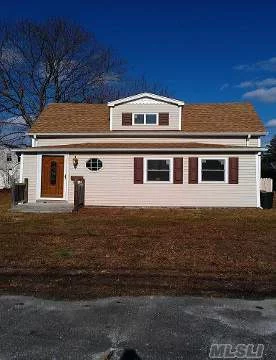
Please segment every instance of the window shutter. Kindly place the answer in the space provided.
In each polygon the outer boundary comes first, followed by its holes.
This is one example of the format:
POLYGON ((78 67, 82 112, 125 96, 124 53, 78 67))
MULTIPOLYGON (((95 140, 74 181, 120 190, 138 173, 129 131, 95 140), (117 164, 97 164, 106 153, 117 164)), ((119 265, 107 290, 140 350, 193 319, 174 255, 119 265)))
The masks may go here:
POLYGON ((188 180, 189 184, 197 184, 198 182, 198 158, 196 157, 190 157, 189 160, 189 173, 188 180))
POLYGON ((179 158, 174 158, 174 178, 173 180, 174 184, 183 184, 183 158, 179 158))
POLYGON ((169 113, 159 113, 159 125, 162 126, 168 126, 169 124, 169 113))
POLYGON ((237 157, 230 157, 229 160, 229 184, 238 184, 239 180, 239 158, 237 157))
POLYGON ((143 158, 141 157, 135 157, 134 160, 134 184, 143 184, 143 158))
POLYGON ((131 126, 132 124, 132 113, 122 113, 122 126, 131 126))

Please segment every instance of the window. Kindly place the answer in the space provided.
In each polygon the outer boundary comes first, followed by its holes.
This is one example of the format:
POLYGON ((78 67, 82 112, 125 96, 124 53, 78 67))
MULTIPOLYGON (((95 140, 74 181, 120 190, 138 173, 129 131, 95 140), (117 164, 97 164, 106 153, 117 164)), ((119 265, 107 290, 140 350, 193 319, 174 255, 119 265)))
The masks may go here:
POLYGON ((154 113, 134 113, 133 116, 133 124, 136 125, 157 125, 158 121, 158 114, 154 113))
POLYGON ((135 125, 144 124, 144 114, 134 114, 134 123, 135 125))
POLYGON ((11 162, 12 160, 12 156, 9 152, 7 155, 7 162, 11 162))
POLYGON ((201 174, 200 178, 202 182, 225 182, 226 180, 226 159, 201 159, 201 174))
POLYGON ((157 124, 157 115, 155 114, 146 114, 146 124, 155 124, 153 125, 157 124))
POLYGON ((103 165, 102 166, 102 162, 101 160, 96 158, 91 158, 93 159, 89 159, 86 163, 86 167, 90 170, 93 171, 97 171, 101 169, 103 165))
POLYGON ((171 182, 172 168, 172 163, 171 159, 146 159, 146 177, 145 182, 171 182))

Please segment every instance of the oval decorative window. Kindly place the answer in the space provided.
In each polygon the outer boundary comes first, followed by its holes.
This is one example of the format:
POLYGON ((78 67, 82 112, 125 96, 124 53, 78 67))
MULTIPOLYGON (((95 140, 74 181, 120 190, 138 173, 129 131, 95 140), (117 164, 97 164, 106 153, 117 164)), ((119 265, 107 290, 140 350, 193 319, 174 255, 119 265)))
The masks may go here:
POLYGON ((93 159, 89 159, 86 163, 86 167, 90 170, 93 171, 97 171, 101 169, 103 165, 102 166, 102 161, 100 159, 96 158, 91 158, 93 159))

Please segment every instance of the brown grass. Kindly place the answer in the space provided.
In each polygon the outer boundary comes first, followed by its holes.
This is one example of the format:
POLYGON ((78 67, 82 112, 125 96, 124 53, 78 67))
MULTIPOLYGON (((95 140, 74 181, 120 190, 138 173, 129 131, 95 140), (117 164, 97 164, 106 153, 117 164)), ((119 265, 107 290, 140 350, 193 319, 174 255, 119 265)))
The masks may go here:
POLYGON ((34 293, 45 295, 69 297, 88 297, 114 295, 165 294, 203 293, 237 295, 273 295, 275 290, 275 260, 276 210, 242 209, 138 209, 116 208, 86 208, 75 214, 33 214, 11 213, 7 211, 9 203, 8 194, 1 192, 0 197, 0 242, 1 286, 3 291, 34 293))

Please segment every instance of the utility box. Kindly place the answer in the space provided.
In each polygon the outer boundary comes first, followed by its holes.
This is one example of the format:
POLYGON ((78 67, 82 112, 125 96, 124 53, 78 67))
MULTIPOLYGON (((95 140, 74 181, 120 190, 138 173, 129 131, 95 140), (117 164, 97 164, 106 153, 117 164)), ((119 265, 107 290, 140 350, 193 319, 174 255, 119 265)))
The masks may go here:
POLYGON ((261 207, 264 209, 271 209, 273 206, 273 197, 274 193, 273 192, 269 192, 261 191, 261 207))

